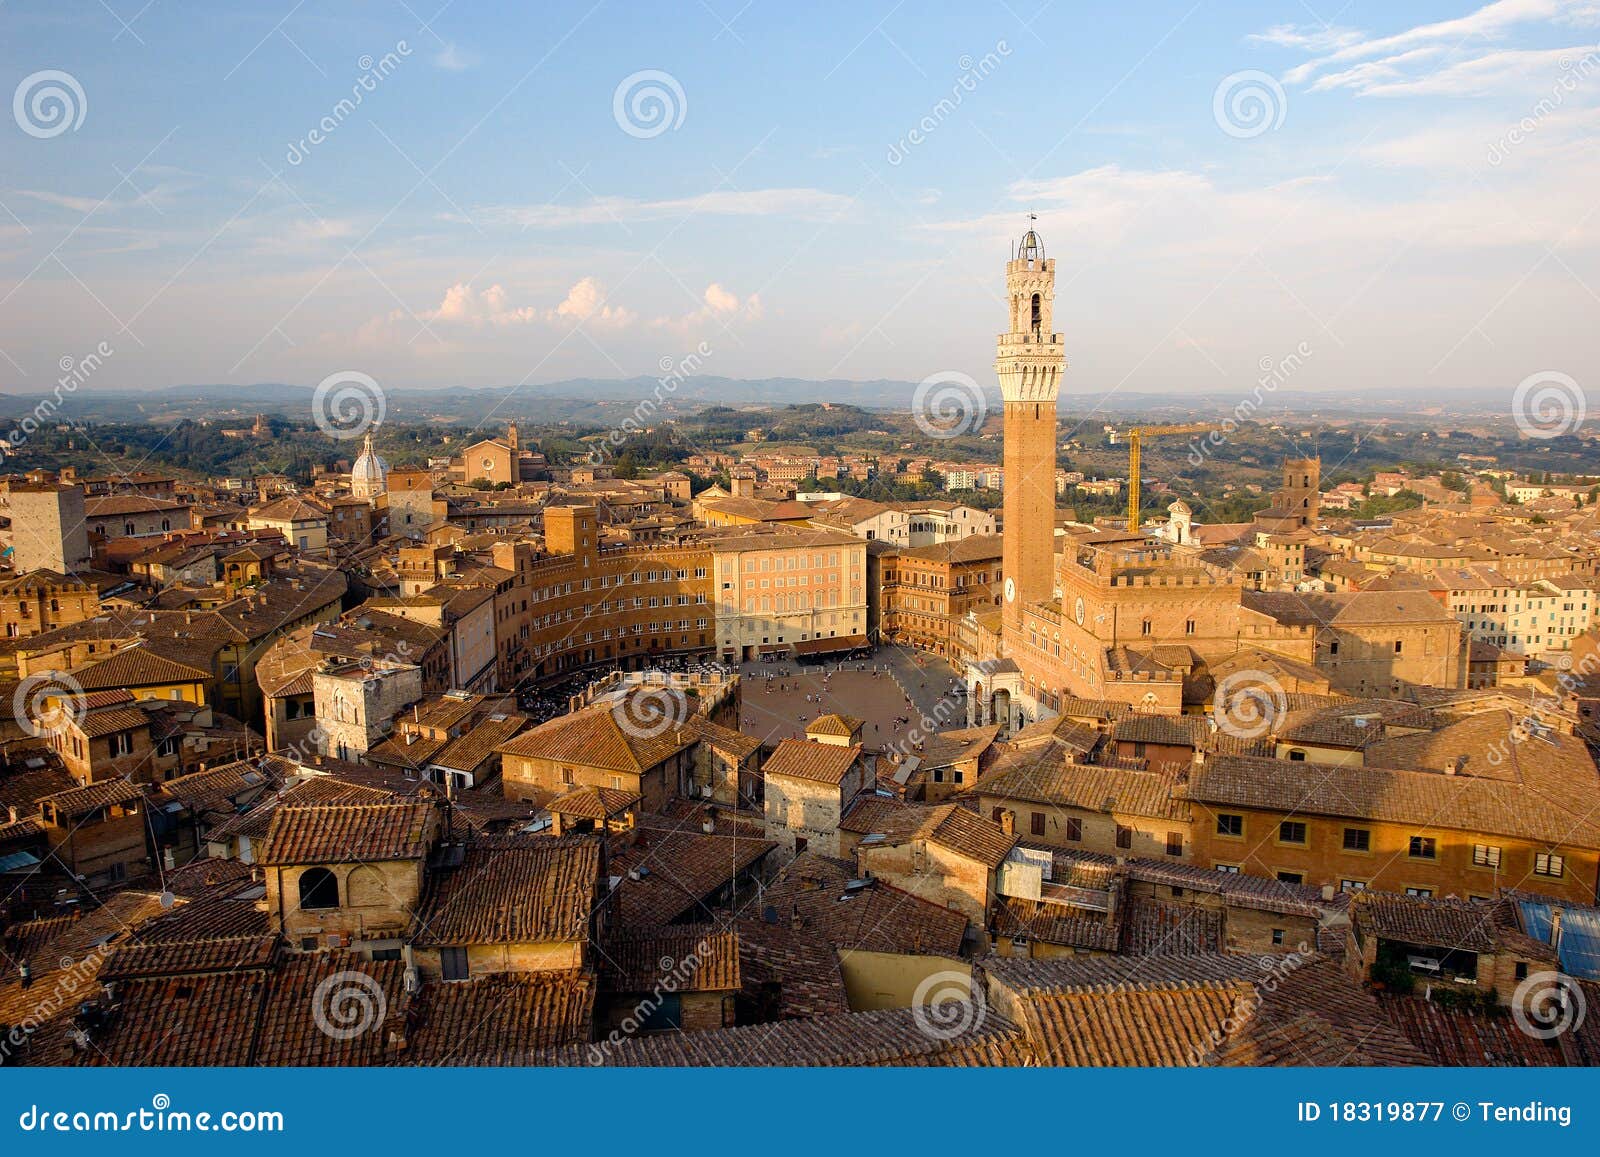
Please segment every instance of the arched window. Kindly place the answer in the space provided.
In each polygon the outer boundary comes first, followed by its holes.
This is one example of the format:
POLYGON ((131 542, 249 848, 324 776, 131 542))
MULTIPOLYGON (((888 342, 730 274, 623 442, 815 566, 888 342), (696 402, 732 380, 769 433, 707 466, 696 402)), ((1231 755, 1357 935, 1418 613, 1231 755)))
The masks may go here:
POLYGON ((1042 321, 1042 300, 1040 294, 1034 293, 1031 300, 1031 330, 1036 335, 1040 332, 1042 321))
POLYGON ((337 879, 332 872, 325 868, 317 867, 303 872, 299 878, 300 909, 323 909, 339 907, 339 892, 337 879))
POLYGON ((381 906, 395 903, 395 898, 386 885, 381 872, 373 865, 360 865, 351 871, 346 883, 346 900, 349 907, 381 906))

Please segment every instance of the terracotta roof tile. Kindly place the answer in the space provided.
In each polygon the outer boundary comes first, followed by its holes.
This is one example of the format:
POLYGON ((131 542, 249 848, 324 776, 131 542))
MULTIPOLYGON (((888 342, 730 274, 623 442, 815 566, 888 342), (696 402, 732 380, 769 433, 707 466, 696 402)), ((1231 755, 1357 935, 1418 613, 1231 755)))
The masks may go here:
POLYGON ((433 804, 424 802, 364 804, 335 803, 318 806, 291 806, 275 809, 267 835, 267 848, 260 862, 265 865, 318 864, 419 859, 426 855, 437 829, 437 815, 433 804))
POLYGON ((834 785, 839 785, 861 757, 861 745, 846 747, 800 739, 789 738, 781 741, 762 768, 764 776, 786 776, 834 785))
POLYGON ((406 1048, 396 1062, 411 1065, 526 1065, 535 1051, 579 1044, 590 1039, 596 986, 593 977, 581 972, 566 971, 482 976, 464 982, 428 983, 413 1003, 415 1026, 408 1035, 406 1048))
POLYGON ((600 843, 595 838, 503 837, 476 836, 465 845, 459 866, 431 870, 427 890, 419 910, 419 944, 443 945, 507 944, 558 941, 586 941, 599 885, 600 843))

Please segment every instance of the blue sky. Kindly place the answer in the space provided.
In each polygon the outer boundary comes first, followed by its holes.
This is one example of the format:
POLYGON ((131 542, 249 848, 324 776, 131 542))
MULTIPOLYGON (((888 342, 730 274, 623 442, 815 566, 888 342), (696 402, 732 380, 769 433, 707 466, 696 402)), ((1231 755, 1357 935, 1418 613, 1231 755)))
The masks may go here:
POLYGON ((1247 389, 1263 364, 1309 348, 1286 388, 1418 390, 1511 386, 1534 371, 1587 371, 1597 364, 1600 8, 1593 0, 1505 0, 1491 4, 1254 4, 882 3, 490 4, 428 0, 246 4, 55 0, 0 7, 0 90, 23 102, 0 127, 0 393, 49 389, 61 360, 110 344, 98 384, 139 388, 201 382, 317 381, 336 370, 359 369, 388 386, 502 385, 648 373, 706 343, 705 373, 916 380, 949 369, 989 382, 1007 246, 1032 210, 1058 269, 1057 326, 1067 335, 1070 393, 1247 389), (69 75, 72 128, 29 105, 44 69, 69 75), (666 123, 630 118, 624 79, 643 72, 671 106, 666 123))

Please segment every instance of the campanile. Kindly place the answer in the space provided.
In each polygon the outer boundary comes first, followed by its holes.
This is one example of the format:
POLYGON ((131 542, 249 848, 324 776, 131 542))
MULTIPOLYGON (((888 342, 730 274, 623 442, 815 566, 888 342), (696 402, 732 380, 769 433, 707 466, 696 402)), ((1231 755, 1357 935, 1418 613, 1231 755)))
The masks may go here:
POLYGON ((1015 248, 1005 268, 1010 312, 1009 331, 998 337, 996 368, 1004 405, 1004 523, 1003 527, 1004 623, 1006 636, 1020 625, 1023 605, 1052 598, 1053 586, 1057 398, 1065 363, 1062 335, 1052 331, 1054 260, 1046 257, 1038 234, 1030 227, 1015 248))

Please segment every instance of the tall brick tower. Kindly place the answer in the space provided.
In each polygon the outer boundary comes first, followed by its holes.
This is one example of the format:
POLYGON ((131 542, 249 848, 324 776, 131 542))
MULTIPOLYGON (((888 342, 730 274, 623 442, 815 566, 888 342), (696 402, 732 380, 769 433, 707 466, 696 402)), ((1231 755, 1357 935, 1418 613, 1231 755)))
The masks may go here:
POLYGON ((1320 457, 1286 459, 1283 463, 1283 486, 1274 496, 1274 508, 1293 515, 1298 527, 1316 527, 1320 511, 1320 457))
POLYGON ((996 368, 1004 405, 1004 524, 1003 528, 1004 626, 1007 637, 1020 625, 1022 606, 1052 597, 1053 581, 1057 398, 1065 363, 1062 335, 1052 330, 1054 260, 1046 257, 1038 234, 1031 227, 1023 236, 1005 267, 1010 308, 1010 328, 998 338, 996 368))

